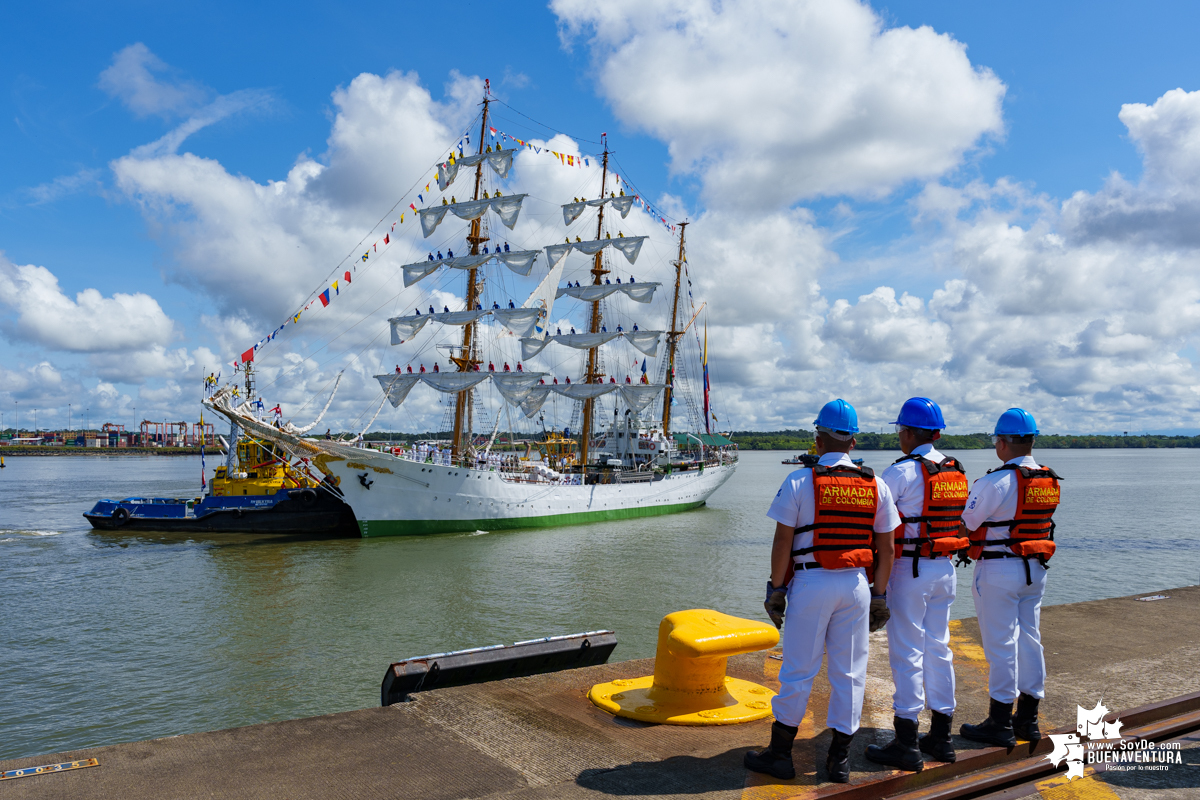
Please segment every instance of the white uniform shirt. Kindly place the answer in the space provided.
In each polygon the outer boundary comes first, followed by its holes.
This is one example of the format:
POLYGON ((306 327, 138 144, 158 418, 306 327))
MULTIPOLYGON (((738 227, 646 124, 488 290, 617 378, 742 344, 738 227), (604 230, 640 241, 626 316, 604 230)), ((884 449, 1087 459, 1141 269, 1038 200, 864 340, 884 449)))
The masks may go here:
MULTIPOLYGON (((1011 520, 1016 514, 1018 498, 1018 487, 1017 474, 1012 470, 1000 470, 983 476, 974 482, 963 516, 964 523, 969 530, 976 530, 983 522, 1011 520)), ((986 538, 990 540, 1001 540, 1010 538, 1009 528, 987 528, 986 538)), ((1036 469, 1040 467, 1032 456, 1020 456, 1005 463, 1036 469)), ((986 547, 988 551, 1002 552, 1008 550, 1006 545, 986 547)))
MULTIPOLYGON (((909 459, 889 466, 881 473, 881 477, 890 489, 900 517, 909 517, 920 516, 924 509, 925 491, 924 467, 916 460, 909 459)), ((920 455, 935 463, 941 463, 946 457, 935 449, 931 442, 917 446, 909 455, 920 455)), ((906 523, 903 538, 916 538, 920 536, 919 523, 906 523)), ((899 547, 895 554, 896 558, 902 557, 899 547)))
MULTIPOLYGON (((786 526, 798 528, 814 524, 816 504, 811 468, 804 468, 793 472, 785 479, 768 512, 768 517, 786 526)), ((892 531, 901 523, 888 486, 880 477, 876 475, 878 502, 873 529, 877 532, 892 531)), ((826 466, 840 465, 855 466, 849 456, 843 453, 828 453, 820 457, 819 464, 826 466)), ((813 531, 795 534, 792 550, 807 548, 813 546, 813 531)), ((799 563, 815 561, 813 552, 798 557, 799 563)))

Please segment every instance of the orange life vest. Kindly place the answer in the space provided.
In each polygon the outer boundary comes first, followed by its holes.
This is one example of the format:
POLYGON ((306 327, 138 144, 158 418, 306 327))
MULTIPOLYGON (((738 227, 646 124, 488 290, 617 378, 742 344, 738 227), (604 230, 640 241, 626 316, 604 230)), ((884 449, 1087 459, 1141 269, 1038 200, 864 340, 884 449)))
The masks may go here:
POLYGON ((917 523, 919 536, 906 538, 904 525, 898 528, 895 540, 896 557, 912 556, 913 578, 918 577, 918 560, 923 555, 928 558, 957 553, 969 546, 969 539, 959 535, 969 489, 964 467, 955 459, 949 456, 939 463, 918 454, 911 454, 895 461, 914 460, 923 468, 921 473, 924 483, 924 500, 921 515, 901 518, 901 523, 917 523), (903 545, 916 545, 906 551, 903 545))
POLYGON ((1032 583, 1028 560, 1035 557, 1045 569, 1056 548, 1053 538, 1055 526, 1052 517, 1060 501, 1059 477, 1052 468, 1043 466, 1036 469, 1012 464, 1006 464, 987 474, 1000 470, 1014 470, 1018 488, 1016 513, 1012 519, 983 522, 976 531, 970 532, 971 545, 968 554, 971 559, 1020 558, 1024 560, 1028 585, 1032 583), (1008 539, 987 540, 986 528, 1008 528, 1008 539), (984 546, 1007 545, 1012 553, 985 551, 984 546))
POLYGON ((813 546, 792 551, 792 558, 813 552, 817 564, 824 569, 872 568, 874 556, 873 551, 874 521, 878 504, 878 490, 873 471, 869 468, 844 465, 825 466, 819 464, 812 467, 815 505, 814 524, 794 528, 796 534, 813 531, 813 546))

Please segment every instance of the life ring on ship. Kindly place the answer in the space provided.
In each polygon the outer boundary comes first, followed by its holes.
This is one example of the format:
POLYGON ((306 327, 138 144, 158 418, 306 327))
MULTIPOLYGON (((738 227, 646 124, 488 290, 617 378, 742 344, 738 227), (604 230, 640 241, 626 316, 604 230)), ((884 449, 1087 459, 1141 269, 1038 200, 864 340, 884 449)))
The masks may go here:
POLYGON ((119 507, 113 511, 112 517, 118 526, 124 525, 128 520, 130 515, 128 510, 123 507, 119 507))

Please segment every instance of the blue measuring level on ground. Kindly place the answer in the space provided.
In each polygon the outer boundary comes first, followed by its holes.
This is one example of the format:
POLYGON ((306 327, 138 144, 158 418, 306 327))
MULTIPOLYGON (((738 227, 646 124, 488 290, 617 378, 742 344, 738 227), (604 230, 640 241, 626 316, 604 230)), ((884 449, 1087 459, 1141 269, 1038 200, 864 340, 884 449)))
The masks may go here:
POLYGON ((6 771, 0 774, 0 780, 5 780, 90 767, 99 766, 99 761, 94 758, 86 759, 6 771))

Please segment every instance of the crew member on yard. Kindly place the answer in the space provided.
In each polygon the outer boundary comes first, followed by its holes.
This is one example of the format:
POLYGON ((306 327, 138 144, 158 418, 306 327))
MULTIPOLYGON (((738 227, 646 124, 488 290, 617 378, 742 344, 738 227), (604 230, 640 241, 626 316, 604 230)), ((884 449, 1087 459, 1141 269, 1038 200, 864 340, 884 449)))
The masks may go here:
POLYGON ((949 614, 956 595, 956 574, 951 557, 968 546, 960 526, 969 488, 961 463, 936 451, 934 444, 945 425, 939 406, 927 397, 915 397, 905 401, 895 422, 903 457, 884 470, 881 476, 891 491, 903 523, 894 539, 895 561, 888 588, 889 620, 887 624, 889 658, 895 689, 893 697, 895 739, 885 747, 867 745, 867 759, 908 771, 923 770, 922 751, 942 762, 954 762, 956 757, 950 736, 955 703, 955 679, 952 653, 949 647, 949 614), (930 733, 918 741, 918 714, 926 708, 933 710, 930 733))
POLYGON ((966 739, 1012 748, 1018 738, 1036 743, 1041 737, 1037 722, 1039 703, 1045 692, 1045 666, 1039 628, 1040 608, 1046 583, 1046 561, 1055 553, 1052 516, 1060 500, 1059 477, 1051 468, 1039 466, 1031 454, 1038 431, 1033 416, 1021 408, 1010 408, 999 418, 992 438, 996 454, 1003 464, 974 483, 963 517, 971 541, 970 558, 976 560, 973 582, 973 596, 985 655, 989 666, 990 716, 979 725, 963 725, 960 732, 966 739))
POLYGON ((774 718, 770 746, 760 751, 747 753, 744 761, 746 768, 786 780, 795 776, 791 750, 824 654, 828 653, 828 675, 831 687, 827 721, 833 735, 825 765, 829 780, 845 784, 849 779, 849 747, 860 723, 866 678, 869 633, 887 623, 886 592, 872 593, 868 571, 874 562, 875 587, 885 587, 892 567, 894 530, 901 524, 887 485, 868 468, 855 466, 848 455, 859 429, 855 408, 840 398, 824 405, 815 421, 817 465, 795 471, 786 478, 767 515, 776 522, 765 608, 777 627, 787 618, 782 637, 783 661, 779 675, 781 690, 773 700, 774 718))

